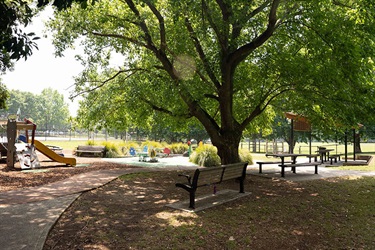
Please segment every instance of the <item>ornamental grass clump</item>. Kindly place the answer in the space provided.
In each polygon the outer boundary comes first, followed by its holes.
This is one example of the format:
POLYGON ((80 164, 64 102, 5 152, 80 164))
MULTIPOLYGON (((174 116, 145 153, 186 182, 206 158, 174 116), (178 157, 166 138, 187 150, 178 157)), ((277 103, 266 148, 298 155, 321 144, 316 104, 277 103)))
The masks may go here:
POLYGON ((220 158, 217 153, 217 148, 211 145, 202 145, 198 147, 197 147, 190 157, 190 161, 200 166, 208 167, 219 166, 221 165, 221 161, 220 158))
POLYGON ((188 145, 184 143, 174 143, 170 145, 170 149, 172 154, 183 154, 188 151, 188 145))
POLYGON ((102 145, 105 146, 105 153, 106 151, 105 156, 107 158, 117 158, 119 155, 119 151, 117 145, 115 143, 107 142, 103 142, 102 145))
POLYGON ((88 140, 86 143, 86 145, 90 146, 94 146, 95 144, 95 142, 91 140, 88 140))
POLYGON ((141 144, 141 148, 144 148, 142 147, 146 146, 150 149, 155 148, 162 148, 163 146, 160 142, 152 141, 146 141, 141 144))
POLYGON ((248 150, 240 149, 239 152, 240 161, 243 162, 248 162, 248 165, 253 165, 253 160, 252 156, 248 150))

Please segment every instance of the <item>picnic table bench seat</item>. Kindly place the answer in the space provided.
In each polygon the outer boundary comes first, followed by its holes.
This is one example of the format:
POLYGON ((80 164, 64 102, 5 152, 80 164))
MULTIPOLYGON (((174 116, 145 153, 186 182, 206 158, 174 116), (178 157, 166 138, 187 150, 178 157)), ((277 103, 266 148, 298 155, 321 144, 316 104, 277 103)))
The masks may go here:
MULTIPOLYGON (((259 173, 262 173, 262 165, 271 164, 280 164, 283 162, 279 161, 258 161, 255 163, 259 164, 259 173)), ((284 161, 284 163, 292 163, 292 161, 284 161)))
POLYGON ((318 161, 318 157, 321 155, 318 154, 310 154, 312 155, 308 155, 305 157, 309 158, 309 162, 311 162, 311 159, 314 158, 314 161, 317 162, 318 161))
POLYGON ((187 183, 176 183, 175 186, 182 188, 189 192, 189 196, 190 200, 189 204, 189 208, 194 209, 195 207, 195 195, 197 188, 205 186, 213 185, 218 184, 225 180, 235 179, 239 180, 239 186, 240 184, 239 192, 244 194, 244 182, 246 175, 247 162, 224 165, 216 167, 200 168, 196 169, 193 176, 183 174, 179 174, 179 176, 183 176, 187 178, 187 183))
POLYGON ((303 167, 314 166, 315 168, 315 174, 318 174, 318 166, 321 165, 321 162, 306 162, 304 163, 287 164, 281 165, 283 164, 278 165, 281 167, 281 176, 284 177, 285 177, 285 167, 291 167, 294 174, 295 172, 296 174, 296 167, 303 167))
POLYGON ((341 154, 335 154, 333 155, 329 155, 328 159, 330 160, 330 164, 332 165, 334 160, 335 164, 336 163, 341 160, 341 154))
POLYGON ((99 146, 85 145, 83 146, 78 146, 76 151, 75 151, 77 156, 81 157, 82 156, 87 156, 100 157, 104 157, 106 152, 105 146, 99 146))

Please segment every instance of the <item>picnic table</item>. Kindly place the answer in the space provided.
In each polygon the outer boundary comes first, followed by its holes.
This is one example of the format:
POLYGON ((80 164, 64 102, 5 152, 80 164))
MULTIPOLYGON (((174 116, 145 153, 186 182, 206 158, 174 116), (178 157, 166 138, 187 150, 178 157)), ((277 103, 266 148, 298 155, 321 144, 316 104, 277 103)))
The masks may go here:
POLYGON ((316 151, 320 156, 321 162, 324 163, 322 162, 327 162, 330 157, 330 152, 333 151, 334 151, 334 149, 318 148, 318 150, 316 151))
POLYGON ((285 177, 285 167, 291 167, 293 173, 296 173, 296 167, 302 167, 311 166, 315 166, 315 174, 319 173, 318 172, 318 165, 320 165, 321 164, 316 162, 298 163, 296 161, 297 157, 302 156, 311 157, 311 155, 309 154, 302 154, 286 153, 283 153, 279 154, 266 154, 267 157, 271 156, 280 158, 281 160, 281 164, 279 165, 281 168, 281 176, 284 177, 285 177), (292 161, 292 163, 290 164, 286 164, 285 159, 286 157, 290 157, 292 161))
POLYGON ((301 156, 305 156, 307 157, 311 155, 309 154, 302 154, 286 153, 277 153, 275 154, 266 154, 267 157, 277 157, 281 159, 281 165, 284 165, 285 159, 286 157, 291 158, 293 164, 297 163, 296 162, 297 157, 301 156))

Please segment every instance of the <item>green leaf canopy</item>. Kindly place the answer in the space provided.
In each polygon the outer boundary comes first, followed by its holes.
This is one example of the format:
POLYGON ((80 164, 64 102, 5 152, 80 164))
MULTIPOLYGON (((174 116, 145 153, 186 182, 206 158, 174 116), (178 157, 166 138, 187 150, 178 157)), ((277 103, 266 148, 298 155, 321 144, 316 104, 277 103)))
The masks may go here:
POLYGON ((180 118, 194 117, 204 126, 224 163, 238 162, 238 144, 244 129, 260 126, 269 119, 267 109, 278 111, 292 111, 308 117, 318 127, 326 129, 339 125, 344 128, 368 117, 369 112, 374 109, 374 73, 374 28, 372 24, 374 17, 374 8, 372 1, 288 1, 274 0, 252 1, 207 0, 195 1, 138 0, 108 1, 102 0, 84 9, 77 5, 58 13, 55 20, 49 23, 55 34, 55 43, 58 54, 73 45, 76 40, 80 40, 85 49, 85 56, 79 57, 86 64, 86 69, 77 79, 75 95, 90 97, 95 90, 97 98, 89 98, 86 102, 101 102, 118 103, 118 109, 123 109, 135 119, 152 114, 151 110, 180 118), (110 54, 123 55, 123 63, 117 68, 111 67, 110 54))

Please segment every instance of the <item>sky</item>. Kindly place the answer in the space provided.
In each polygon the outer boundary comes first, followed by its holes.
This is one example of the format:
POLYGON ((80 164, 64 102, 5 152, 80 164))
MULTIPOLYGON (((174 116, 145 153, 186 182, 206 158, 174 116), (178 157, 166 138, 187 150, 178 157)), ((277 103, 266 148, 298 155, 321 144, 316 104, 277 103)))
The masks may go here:
MULTIPOLYGON (((35 33, 42 39, 36 40, 39 50, 34 49, 32 55, 27 60, 21 59, 15 63, 14 69, 12 72, 8 71, 4 75, 0 75, 1 80, 9 90, 18 90, 30 92, 36 94, 40 94, 43 89, 50 87, 58 91, 59 93, 64 95, 65 102, 69 105, 70 114, 75 117, 78 106, 78 101, 76 100, 73 102, 69 100, 69 94, 73 89, 74 81, 73 77, 78 75, 83 70, 83 66, 79 62, 74 60, 74 55, 79 53, 79 48, 76 52, 71 50, 64 53, 65 57, 61 58, 54 56, 54 48, 52 44, 50 34, 46 39, 44 36, 44 23, 52 14, 52 8, 44 10, 39 16, 33 18, 33 23, 26 28, 25 31, 35 33)), ((25 113, 28 111, 20 111, 25 113)))

